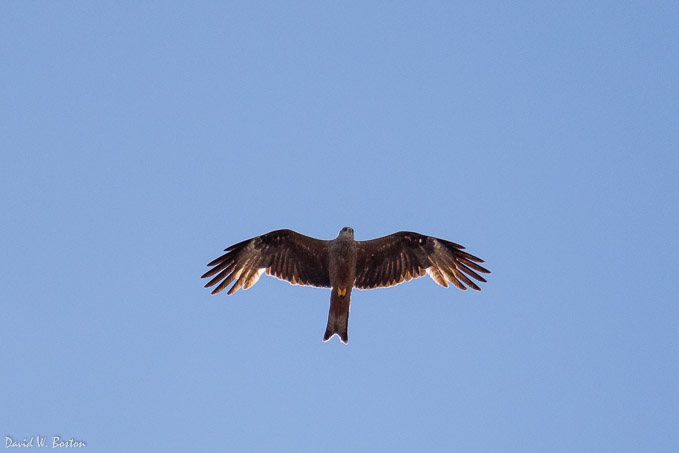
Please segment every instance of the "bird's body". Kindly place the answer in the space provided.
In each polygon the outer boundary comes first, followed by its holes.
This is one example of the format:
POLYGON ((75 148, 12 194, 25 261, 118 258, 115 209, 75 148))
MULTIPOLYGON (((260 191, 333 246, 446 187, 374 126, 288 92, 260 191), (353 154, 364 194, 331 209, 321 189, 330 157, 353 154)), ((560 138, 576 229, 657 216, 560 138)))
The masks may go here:
POLYGON ((357 254, 357 244, 354 239, 353 229, 345 227, 340 232, 336 239, 328 242, 329 271, 331 290, 331 297, 327 328, 323 338, 324 342, 329 340, 334 334, 338 334, 342 342, 348 343, 348 320, 350 308, 350 298, 355 279, 357 254))
POLYGON ((465 247, 445 240, 410 232, 401 232, 369 241, 355 241, 353 229, 345 226, 334 240, 321 240, 302 235, 291 230, 277 230, 239 243, 224 249, 227 253, 209 263, 212 267, 202 278, 213 277, 205 286, 209 287, 219 283, 211 294, 216 294, 235 281, 227 294, 232 294, 241 288, 246 289, 254 285, 263 272, 294 284, 332 288, 327 328, 323 340, 327 341, 336 333, 345 345, 348 341, 348 321, 352 288, 367 289, 392 286, 427 274, 439 285, 447 287, 449 281, 462 290, 468 286, 476 290, 481 290, 469 277, 482 282, 487 281, 475 272, 490 273, 478 264, 484 261, 461 250, 465 247))

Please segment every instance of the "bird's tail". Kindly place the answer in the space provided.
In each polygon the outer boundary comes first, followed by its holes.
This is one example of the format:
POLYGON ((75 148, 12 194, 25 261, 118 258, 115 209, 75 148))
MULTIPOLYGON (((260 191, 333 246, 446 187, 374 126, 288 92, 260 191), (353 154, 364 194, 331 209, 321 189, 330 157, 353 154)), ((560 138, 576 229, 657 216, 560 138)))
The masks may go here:
POLYGON ((342 295, 340 295, 341 290, 337 288, 332 288, 329 313, 327 327, 323 339, 324 342, 328 341, 336 333, 344 344, 348 344, 348 322, 350 307, 350 297, 351 289, 344 289, 342 295))

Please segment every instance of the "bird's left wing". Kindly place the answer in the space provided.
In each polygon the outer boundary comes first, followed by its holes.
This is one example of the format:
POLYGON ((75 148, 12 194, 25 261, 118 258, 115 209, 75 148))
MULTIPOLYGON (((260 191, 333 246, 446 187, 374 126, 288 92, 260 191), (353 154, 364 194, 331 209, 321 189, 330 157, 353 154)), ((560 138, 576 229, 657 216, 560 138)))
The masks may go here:
POLYGON ((296 285, 306 285, 320 287, 329 287, 328 256, 328 241, 312 238, 287 229, 274 231, 239 243, 224 249, 227 253, 207 264, 214 267, 204 274, 201 278, 214 277, 204 287, 210 287, 219 283, 211 294, 217 294, 235 280, 233 285, 227 293, 232 294, 241 288, 247 289, 256 283, 263 272, 296 285))
POLYGON ((464 247, 458 244, 441 239, 412 232, 399 232, 380 238, 367 241, 358 241, 355 287, 362 289, 393 286, 403 282, 429 274, 432 279, 441 286, 448 287, 448 281, 460 289, 465 290, 470 287, 476 290, 481 290, 469 277, 481 282, 487 281, 476 272, 485 273, 491 272, 477 263, 483 263, 483 260, 463 251, 464 247))

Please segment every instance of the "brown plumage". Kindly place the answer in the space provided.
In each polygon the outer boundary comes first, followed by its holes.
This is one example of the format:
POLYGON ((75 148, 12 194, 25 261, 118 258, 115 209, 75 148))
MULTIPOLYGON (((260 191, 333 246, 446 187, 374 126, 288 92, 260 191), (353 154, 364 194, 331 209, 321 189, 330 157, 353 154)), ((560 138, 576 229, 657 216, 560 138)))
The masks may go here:
POLYGON ((481 289, 472 279, 482 282, 487 282, 479 273, 491 273, 480 265, 483 260, 463 251, 464 247, 452 242, 411 232, 400 232, 369 241, 354 241, 352 228, 344 227, 334 240, 321 240, 309 237, 290 230, 277 230, 239 243, 224 249, 227 253, 207 264, 212 267, 202 278, 214 277, 204 286, 209 287, 217 285, 211 294, 217 294, 233 283, 227 294, 232 294, 241 288, 247 289, 256 283, 263 272, 293 284, 332 288, 328 323, 323 340, 327 341, 336 333, 346 345, 348 341, 348 320, 351 288, 368 289, 393 286, 428 274, 439 285, 448 287, 448 281, 464 291, 469 287, 476 290, 481 289))

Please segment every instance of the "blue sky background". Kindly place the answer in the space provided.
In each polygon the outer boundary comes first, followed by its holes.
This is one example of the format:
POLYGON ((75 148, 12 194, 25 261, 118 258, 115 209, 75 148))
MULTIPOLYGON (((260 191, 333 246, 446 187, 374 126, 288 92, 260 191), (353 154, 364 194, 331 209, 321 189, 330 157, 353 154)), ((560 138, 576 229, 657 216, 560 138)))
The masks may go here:
POLYGON ((676 294, 679 173, 679 5, 675 2, 166 2, 7 1, 0 4, 0 174, 1 220, 0 435, 20 440, 37 434, 87 441, 89 451, 262 451, 679 452, 679 308, 676 294), (208 263, 230 244, 282 227, 329 240, 345 225, 353 226, 360 241, 407 229, 460 242, 493 270, 481 293, 440 288, 427 277, 390 289, 353 292, 349 345, 322 342, 329 302, 329 290, 296 287, 269 277, 233 296, 210 296, 200 278, 208 263))

